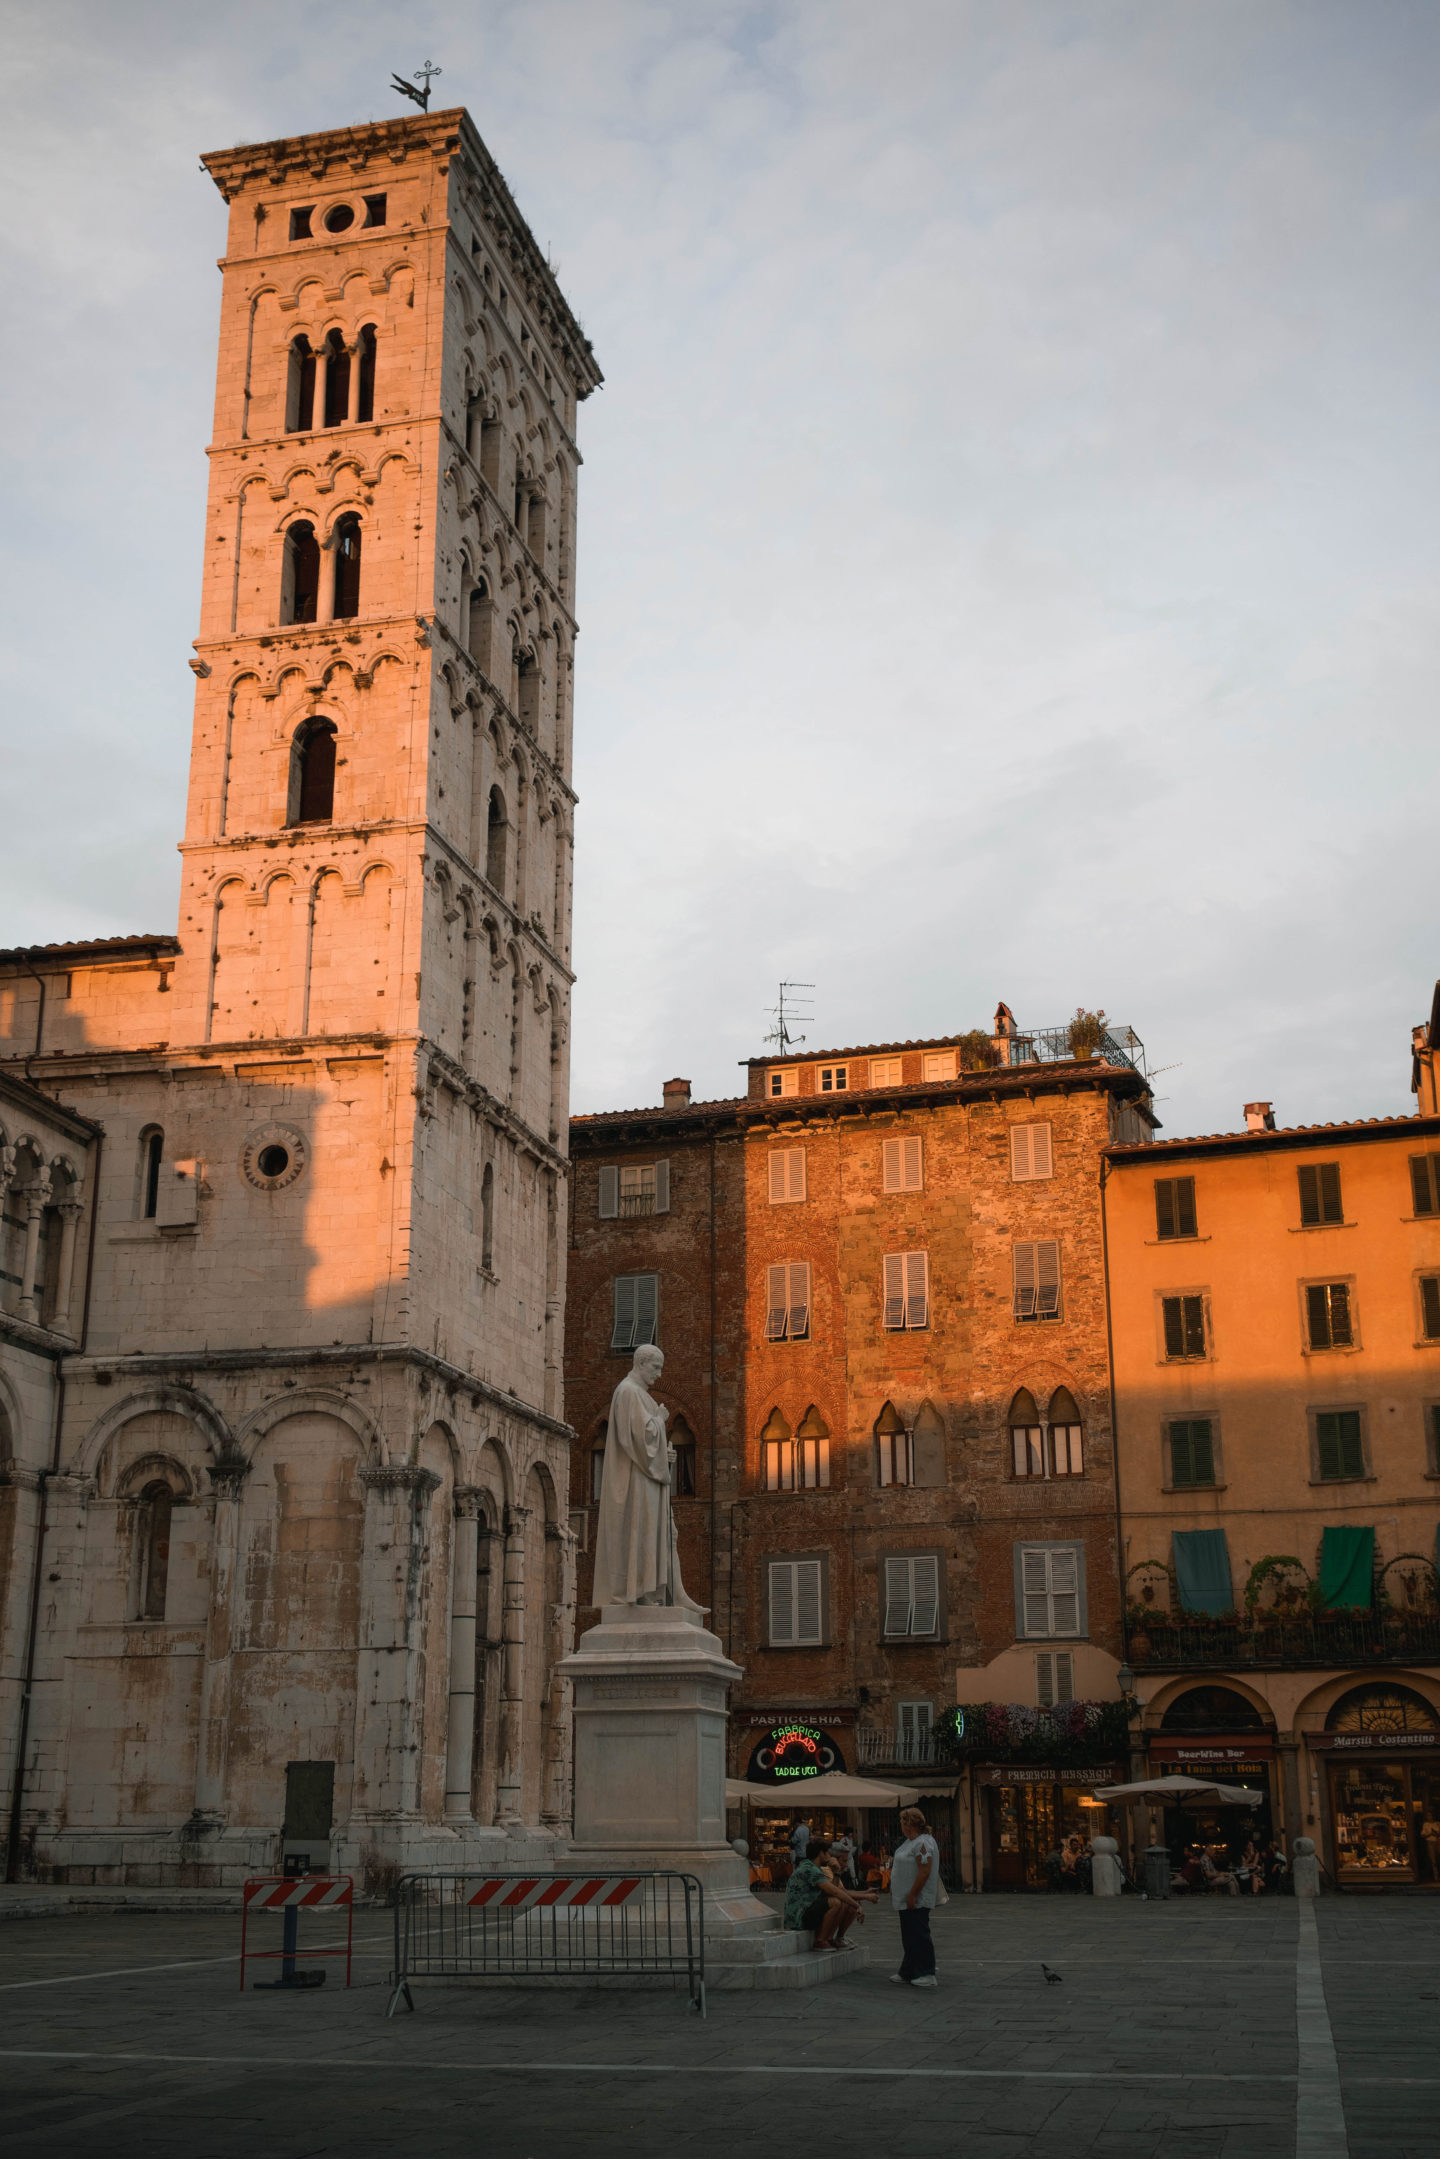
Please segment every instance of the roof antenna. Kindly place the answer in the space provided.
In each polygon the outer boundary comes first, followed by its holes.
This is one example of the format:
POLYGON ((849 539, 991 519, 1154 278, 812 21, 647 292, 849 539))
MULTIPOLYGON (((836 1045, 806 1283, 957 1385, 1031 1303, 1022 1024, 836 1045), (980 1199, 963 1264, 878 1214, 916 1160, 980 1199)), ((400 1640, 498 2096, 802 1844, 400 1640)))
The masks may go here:
POLYGON ((777 1024, 763 1037, 765 1042, 775 1044, 781 1056, 787 1055, 791 1047, 804 1042, 807 1036, 791 1034, 791 1021, 812 1022, 813 1011, 799 1009, 796 1001, 789 993, 814 988, 814 983, 781 981, 776 1008, 766 1008, 777 1024))
POLYGON ((414 102, 424 111, 428 111, 431 92, 431 79, 444 71, 428 61, 415 74, 412 82, 423 83, 423 89, 417 90, 411 82, 396 74, 392 76, 392 88, 414 102))

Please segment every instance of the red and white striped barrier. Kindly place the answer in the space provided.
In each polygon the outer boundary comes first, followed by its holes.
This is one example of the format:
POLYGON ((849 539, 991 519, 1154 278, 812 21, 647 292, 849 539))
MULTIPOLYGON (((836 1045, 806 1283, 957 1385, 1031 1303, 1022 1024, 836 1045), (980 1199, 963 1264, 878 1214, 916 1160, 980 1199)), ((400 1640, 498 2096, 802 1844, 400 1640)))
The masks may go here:
POLYGON ((288 1907, 315 1908, 327 1906, 349 1906, 353 1898, 353 1883, 351 1877, 328 1879, 251 1880, 245 1883, 244 1900, 247 1909, 282 1910, 288 1907))
POLYGON ((646 1884, 645 1877, 558 1877, 549 1875, 527 1879, 509 1875, 482 1879, 476 1891, 465 1899, 467 1905, 512 1910, 589 1906, 615 1908, 643 1894, 646 1884))

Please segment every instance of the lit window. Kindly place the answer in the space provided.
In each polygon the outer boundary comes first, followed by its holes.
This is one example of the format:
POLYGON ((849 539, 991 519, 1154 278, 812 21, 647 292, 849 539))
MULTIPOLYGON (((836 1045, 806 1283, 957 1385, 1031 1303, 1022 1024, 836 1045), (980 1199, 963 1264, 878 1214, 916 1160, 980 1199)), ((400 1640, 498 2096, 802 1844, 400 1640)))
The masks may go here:
POLYGON ((1348 1282, 1341 1282, 1307 1285, 1305 1292, 1308 1338, 1311 1351, 1354 1347, 1354 1336, 1351 1292, 1348 1282))
POLYGON ((910 1434, 892 1403, 886 1402, 874 1426, 877 1458, 877 1481, 882 1486, 909 1486, 913 1481, 913 1448, 910 1434))

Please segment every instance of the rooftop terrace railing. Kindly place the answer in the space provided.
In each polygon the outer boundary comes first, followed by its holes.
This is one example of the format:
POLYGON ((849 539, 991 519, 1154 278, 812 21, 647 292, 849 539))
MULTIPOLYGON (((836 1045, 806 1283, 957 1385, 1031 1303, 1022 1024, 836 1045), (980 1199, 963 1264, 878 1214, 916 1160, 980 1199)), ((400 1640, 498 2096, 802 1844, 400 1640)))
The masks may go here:
MULTIPOLYGON (((1012 1065, 1070 1061, 1078 1054, 1071 1046, 1071 1029, 1066 1025, 1061 1027, 1027 1030, 1010 1038, 1010 1061, 1012 1065)), ((1114 1066, 1146 1071, 1144 1045, 1131 1027, 1116 1025, 1107 1026, 1094 1051, 1095 1057, 1114 1066)))

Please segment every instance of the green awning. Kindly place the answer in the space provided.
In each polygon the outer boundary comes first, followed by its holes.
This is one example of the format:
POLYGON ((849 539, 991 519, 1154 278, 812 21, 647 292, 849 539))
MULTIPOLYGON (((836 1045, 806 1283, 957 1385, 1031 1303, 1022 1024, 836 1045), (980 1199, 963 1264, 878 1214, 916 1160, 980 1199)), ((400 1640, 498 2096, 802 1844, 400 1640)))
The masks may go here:
POLYGON ((1331 1609, 1370 1609, 1373 1597, 1374 1528, 1370 1527, 1325 1527, 1322 1533, 1320 1569, 1320 1588, 1324 1605, 1331 1609))
POLYGON ((1172 1532, 1173 1557, 1181 1607, 1185 1610, 1215 1615, 1231 1611, 1235 1607, 1226 1535, 1223 1529, 1172 1532))

